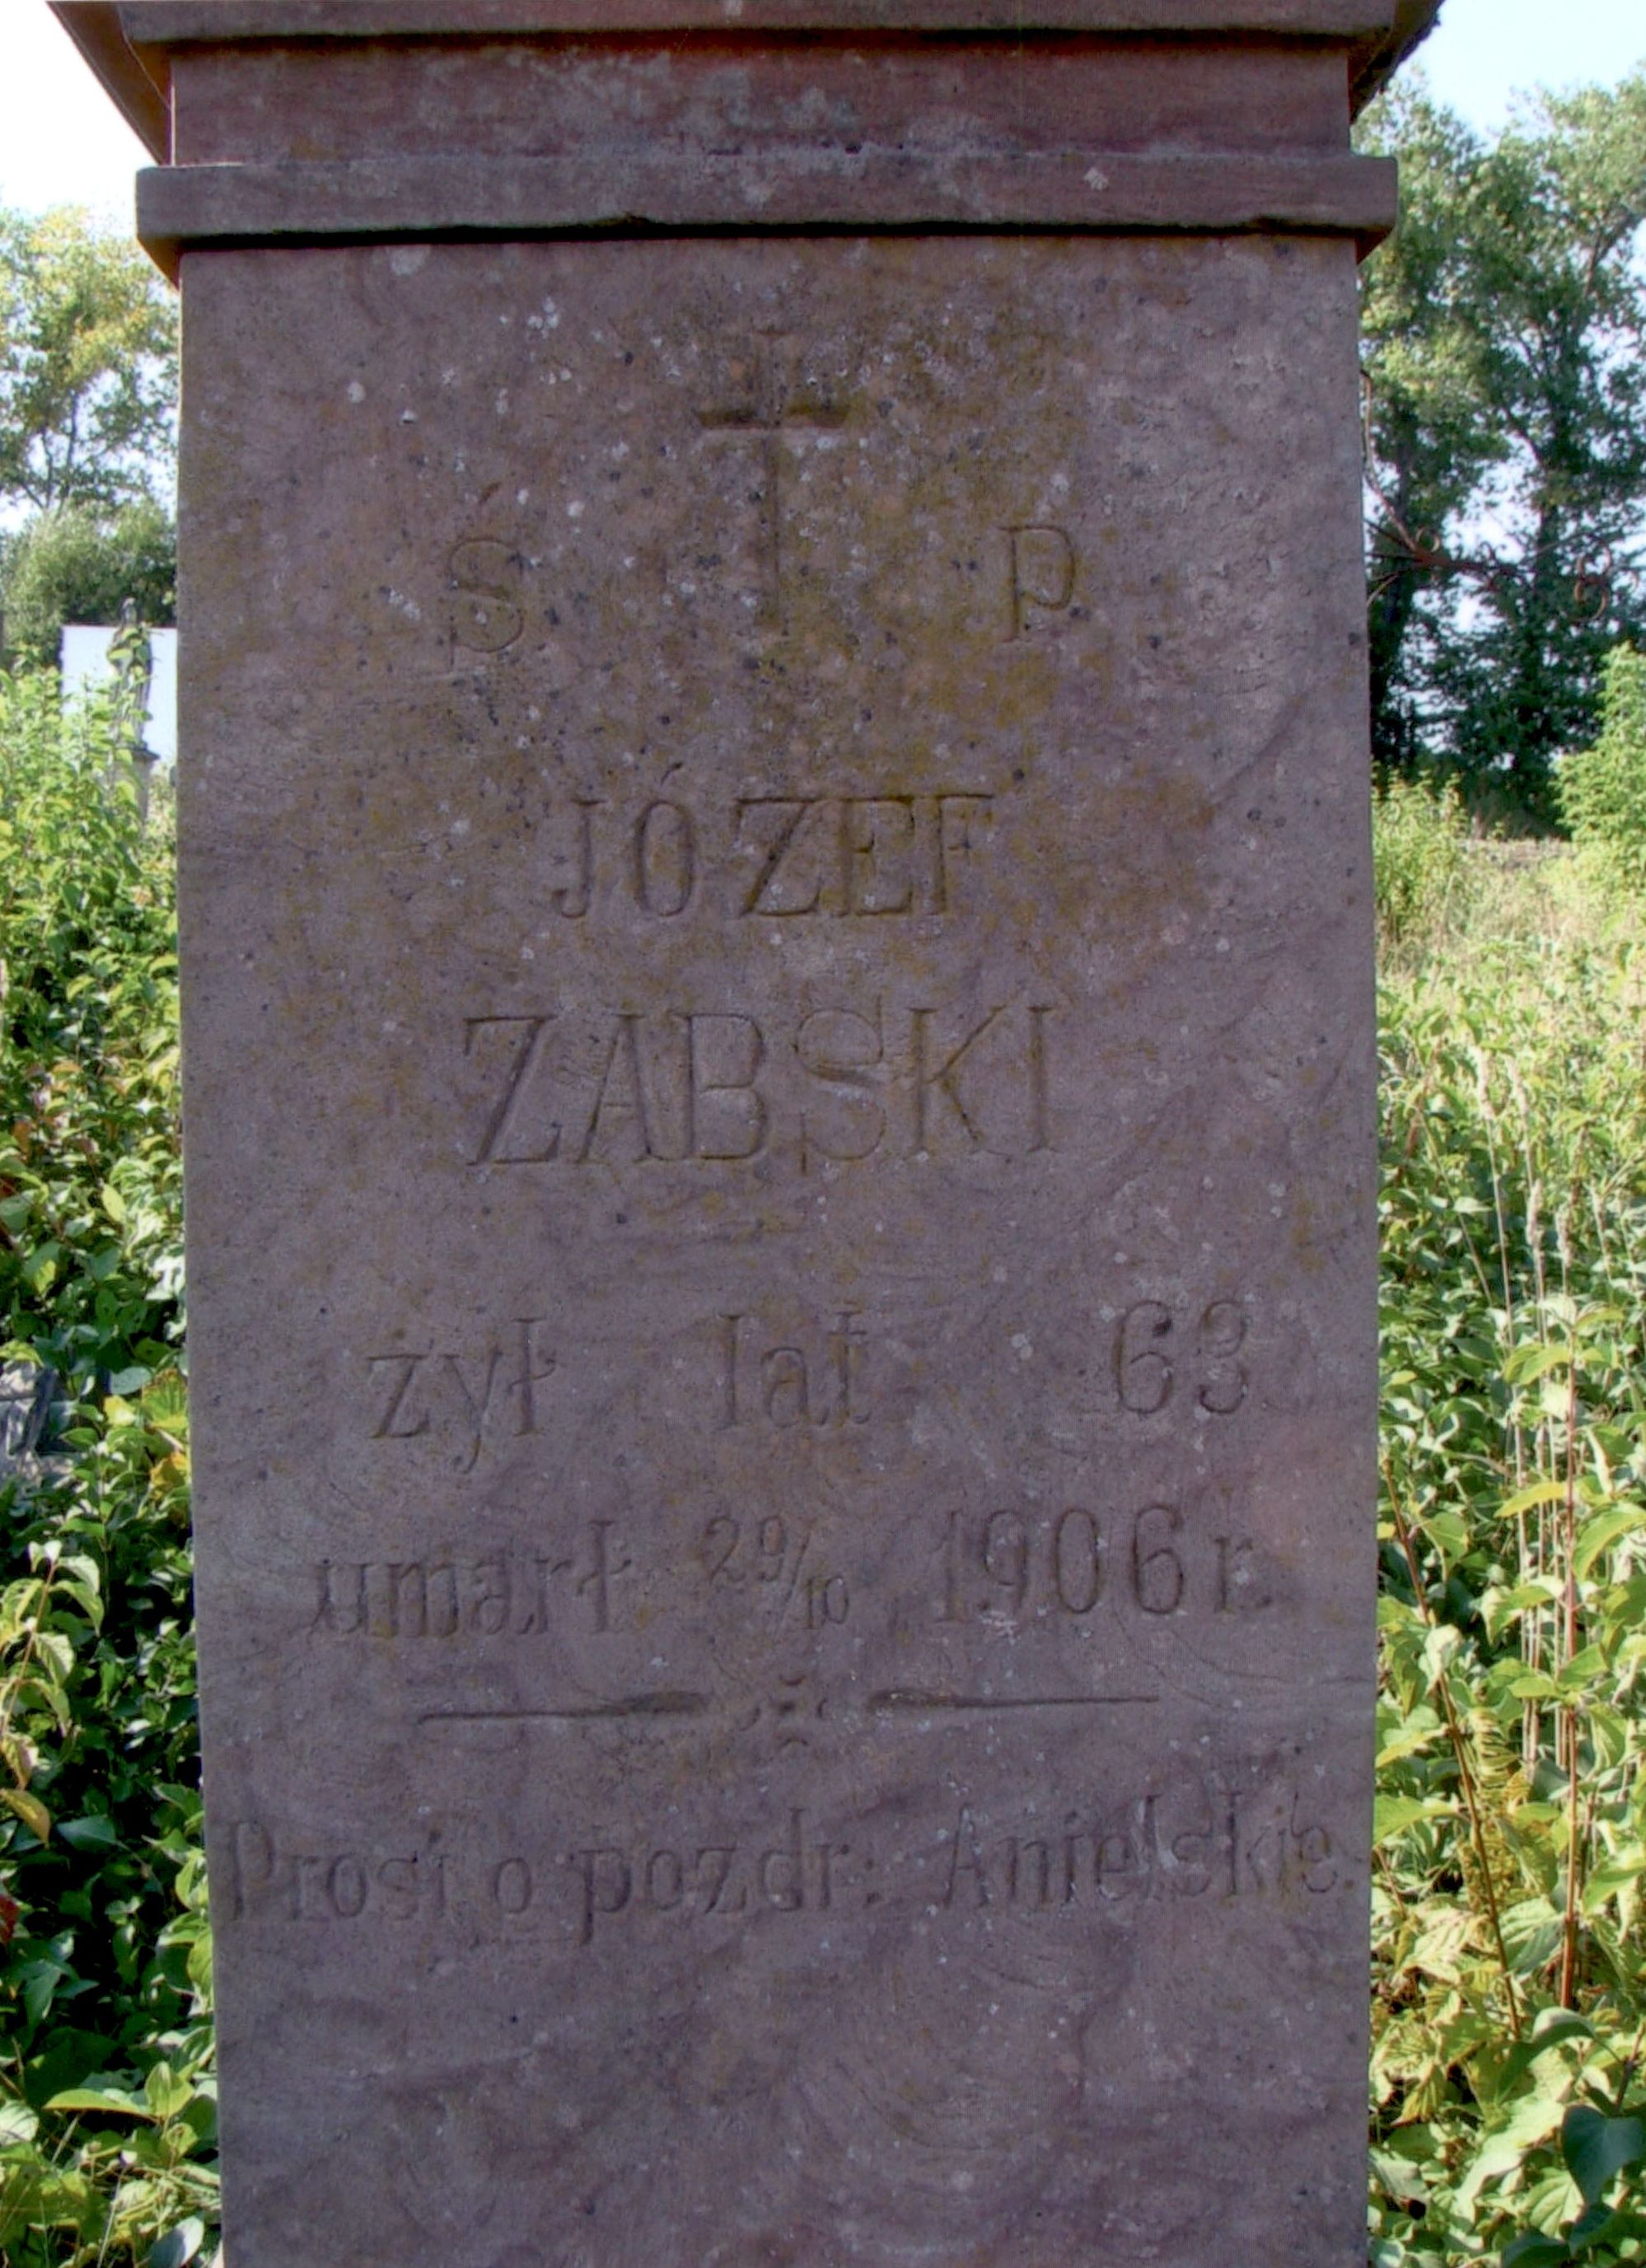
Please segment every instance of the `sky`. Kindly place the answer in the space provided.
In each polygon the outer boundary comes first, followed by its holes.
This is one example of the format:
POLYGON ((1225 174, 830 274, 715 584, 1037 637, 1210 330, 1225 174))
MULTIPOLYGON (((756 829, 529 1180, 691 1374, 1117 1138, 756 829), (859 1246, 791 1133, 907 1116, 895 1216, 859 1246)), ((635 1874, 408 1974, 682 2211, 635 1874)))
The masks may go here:
MULTIPOLYGON (((33 210, 60 202, 81 202, 114 223, 129 220, 133 172, 149 159, 98 86, 42 0, 3 0, 7 69, 0 98, 0 203, 33 210)), ((1422 52, 1434 92, 1487 131, 1504 122, 1512 94, 1541 85, 1613 84, 1646 59, 1646 13, 1640 0, 1446 0, 1440 26, 1422 52)))

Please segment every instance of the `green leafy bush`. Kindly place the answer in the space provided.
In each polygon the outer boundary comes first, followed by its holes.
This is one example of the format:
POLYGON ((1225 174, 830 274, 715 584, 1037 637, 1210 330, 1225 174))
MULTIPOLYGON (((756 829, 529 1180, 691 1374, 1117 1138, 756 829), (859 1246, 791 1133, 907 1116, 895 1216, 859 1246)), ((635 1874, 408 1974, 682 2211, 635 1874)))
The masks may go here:
POLYGON ((215 2214, 208 1941, 201 1866, 187 1523, 187 1439, 183 1374, 172 847, 162 806, 144 828, 102 710, 62 711, 52 679, 0 677, 0 950, 7 972, 0 1066, 0 1356, 46 1365, 57 1377, 58 1435, 52 1454, 0 1477, 0 2257, 12 2268, 135 2262, 163 2239, 182 2262, 215 2214))
POLYGON ((1608 657, 1603 688, 1600 735, 1591 747, 1567 755, 1560 768, 1558 782, 1561 814, 1576 842, 1634 888, 1646 887, 1646 653, 1619 646, 1608 657))
POLYGON ((1380 781, 1373 806, 1375 896, 1380 938, 1385 951, 1419 946, 1437 937, 1448 921, 1460 917, 1473 880, 1467 816, 1455 786, 1435 786, 1396 775, 1380 781))

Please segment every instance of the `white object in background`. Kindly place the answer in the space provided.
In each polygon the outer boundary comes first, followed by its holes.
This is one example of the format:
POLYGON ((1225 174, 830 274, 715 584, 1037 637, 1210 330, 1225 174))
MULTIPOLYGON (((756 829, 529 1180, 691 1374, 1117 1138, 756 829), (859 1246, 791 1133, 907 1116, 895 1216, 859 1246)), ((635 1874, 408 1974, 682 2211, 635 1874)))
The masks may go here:
MULTIPOLYGON (((173 629, 158 629, 148 631, 151 652, 151 680, 147 703, 146 747, 162 762, 174 762, 177 749, 177 631, 173 629)), ((117 630, 98 626, 65 625, 61 635, 60 664, 64 694, 82 686, 106 683, 113 674, 108 652, 117 630)))

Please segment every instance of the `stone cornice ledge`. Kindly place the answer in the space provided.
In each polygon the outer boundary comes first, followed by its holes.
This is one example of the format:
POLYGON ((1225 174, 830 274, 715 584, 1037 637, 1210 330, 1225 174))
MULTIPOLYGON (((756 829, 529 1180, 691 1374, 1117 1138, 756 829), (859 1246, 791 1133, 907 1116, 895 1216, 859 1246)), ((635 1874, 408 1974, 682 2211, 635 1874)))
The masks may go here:
POLYGON ((805 148, 787 153, 606 152, 586 158, 372 158, 346 163, 202 166, 147 170, 138 179, 138 234, 152 255, 173 273, 180 251, 194 247, 352 240, 836 228, 854 230, 1032 229, 1071 232, 1159 230, 1208 233, 1261 230, 1348 234, 1369 249, 1394 225, 1397 172, 1392 160, 1358 158, 1161 157, 1091 151, 934 156, 805 148))
POLYGON ((374 38, 496 37, 709 31, 750 34, 822 31, 994 33, 1020 38, 1042 33, 1270 37, 1338 40, 1348 51, 1353 106, 1361 108, 1436 25, 1443 0, 49 0, 50 5, 128 120, 158 161, 169 156, 169 54, 194 44, 291 39, 359 41, 374 38))
POLYGON ((521 36, 702 29, 740 33, 792 31, 996 32, 1014 35, 1041 31, 1213 35, 1223 33, 1351 40, 1389 36, 1395 24, 1398 0, 126 0, 118 11, 127 40, 161 46, 246 40, 521 36))

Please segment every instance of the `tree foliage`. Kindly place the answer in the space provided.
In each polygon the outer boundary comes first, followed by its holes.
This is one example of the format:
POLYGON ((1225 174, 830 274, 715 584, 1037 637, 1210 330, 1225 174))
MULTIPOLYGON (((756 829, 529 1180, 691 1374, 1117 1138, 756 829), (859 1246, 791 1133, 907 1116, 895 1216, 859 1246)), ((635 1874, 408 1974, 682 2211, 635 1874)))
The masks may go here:
POLYGON ((1595 851, 1634 887, 1646 886, 1646 654, 1621 646, 1608 657, 1602 695, 1600 734, 1592 747, 1569 755, 1561 769, 1559 785, 1561 814, 1576 843, 1595 851))
POLYGON ((27 515, 0 543, 0 646, 6 659, 55 664, 65 621, 116 622, 127 600, 150 626, 174 620, 175 540, 166 500, 172 489, 177 375, 177 320, 172 298, 143 254, 129 240, 97 232, 78 210, 63 207, 34 218, 0 209, 0 524, 27 515))
POLYGON ((175 622, 176 550, 174 526, 160 503, 146 498, 123 505, 105 518, 85 506, 66 506, 37 515, 5 546, 0 565, 0 657, 26 664, 55 666, 64 623, 114 624, 129 600, 144 626, 157 627, 175 622))
POLYGON ((1381 762, 1407 771, 1435 760, 1529 812, 1552 816, 1551 758, 1590 737, 1606 652, 1646 627, 1646 279, 1635 249, 1646 211, 1646 74, 1611 90, 1536 97, 1495 139, 1481 138, 1421 91, 1393 92, 1369 114, 1364 140, 1402 160, 1402 227, 1368 266, 1363 299, 1375 745, 1381 762))
POLYGON ((0 209, 0 501, 47 512, 74 505, 104 514, 165 488, 173 449, 177 379, 177 326, 174 303, 148 260, 129 239, 98 232, 77 208, 56 208, 37 217, 0 209))

